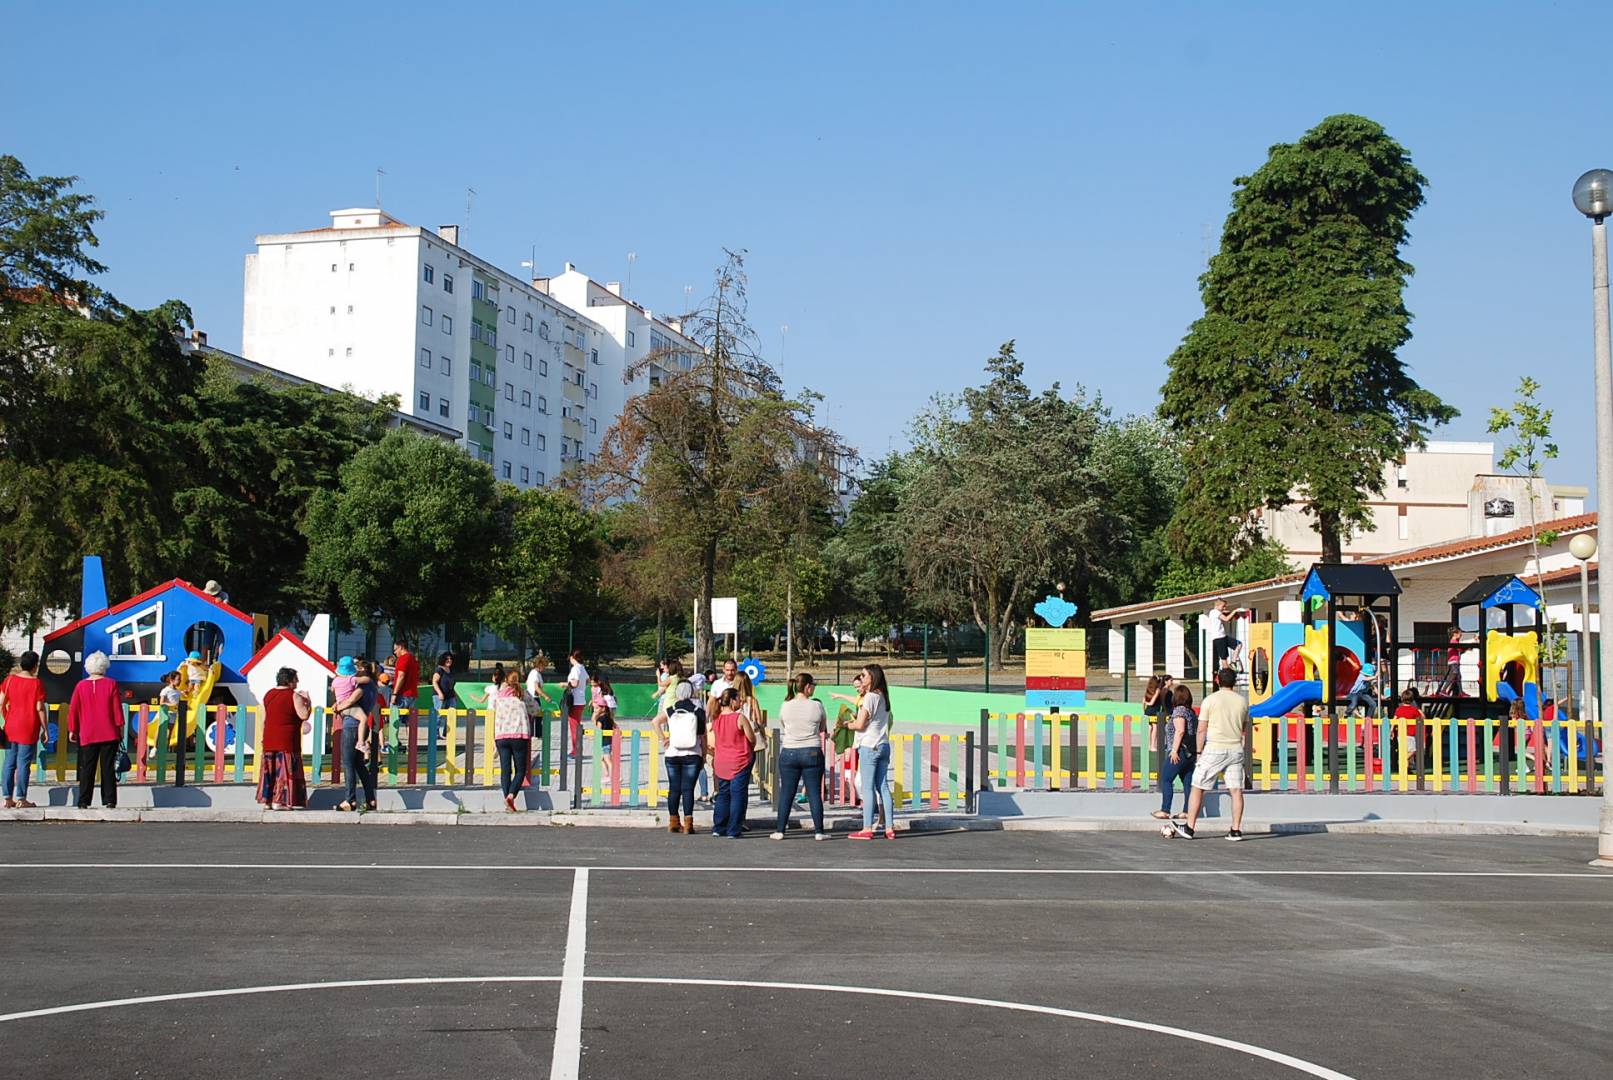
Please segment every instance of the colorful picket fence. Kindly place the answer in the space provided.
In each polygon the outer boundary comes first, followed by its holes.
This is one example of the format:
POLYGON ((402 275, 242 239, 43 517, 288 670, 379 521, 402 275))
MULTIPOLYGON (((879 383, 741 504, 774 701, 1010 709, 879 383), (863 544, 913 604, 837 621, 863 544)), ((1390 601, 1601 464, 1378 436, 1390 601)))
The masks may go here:
MULTIPOLYGON (((585 755, 572 761, 571 800, 572 808, 653 808, 664 806, 668 790, 659 736, 650 729, 584 727, 580 733, 585 755)), ((898 811, 944 810, 972 811, 975 786, 975 760, 973 732, 958 734, 892 733, 890 772, 898 811)), ((857 750, 837 751, 825 736, 825 806, 860 806, 857 750)), ((778 769, 778 733, 772 730, 757 751, 753 788, 769 800, 775 798, 778 769)))
MULTIPOLYGON (((1313 717, 1254 719, 1249 743, 1251 787, 1264 791, 1293 791, 1588 794, 1601 789, 1594 732, 1586 721, 1559 719, 1545 721, 1435 718, 1412 720, 1313 717)), ((980 776, 985 785, 1030 790, 1149 790, 1157 784, 1159 755, 1154 727, 1141 715, 1102 716, 1032 712, 983 714, 980 731, 980 776)))
MULTIPOLYGON (((123 745, 132 765, 121 781, 162 785, 176 781, 181 767, 190 783, 257 783, 257 756, 248 749, 261 742, 261 710, 256 706, 213 705, 193 750, 170 744, 176 719, 150 705, 126 705, 123 745)), ((381 711, 386 751, 379 760, 379 782, 384 785, 498 786, 499 772, 491 710, 416 710, 393 708, 381 711)), ((333 711, 317 705, 311 717, 312 749, 303 760, 309 783, 340 783, 339 728, 332 733, 333 711)), ((50 705, 47 710, 57 732, 54 749, 43 749, 36 760, 38 781, 63 783, 76 774, 77 754, 66 736, 66 705, 50 705)), ((561 716, 553 710, 545 714, 541 738, 534 740, 532 782, 541 784, 560 779, 560 763, 555 740, 561 716)))

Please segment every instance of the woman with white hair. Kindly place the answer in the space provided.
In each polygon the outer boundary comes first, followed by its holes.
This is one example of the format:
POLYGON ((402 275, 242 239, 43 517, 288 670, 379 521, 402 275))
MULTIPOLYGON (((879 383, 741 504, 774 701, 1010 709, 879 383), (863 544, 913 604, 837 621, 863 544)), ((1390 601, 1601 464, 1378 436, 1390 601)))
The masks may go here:
POLYGON ((106 676, 110 660, 104 652, 96 651, 84 658, 86 677, 75 687, 70 700, 68 714, 68 739, 78 744, 78 809, 89 809, 99 771, 102 806, 114 809, 117 799, 116 761, 123 730, 123 714, 118 683, 106 676))
POLYGON ((689 680, 680 680, 673 689, 671 705, 655 717, 654 728, 661 738, 669 786, 668 802, 669 832, 694 834, 693 812, 695 792, 707 750, 707 720, 703 708, 694 701, 694 690, 689 680))

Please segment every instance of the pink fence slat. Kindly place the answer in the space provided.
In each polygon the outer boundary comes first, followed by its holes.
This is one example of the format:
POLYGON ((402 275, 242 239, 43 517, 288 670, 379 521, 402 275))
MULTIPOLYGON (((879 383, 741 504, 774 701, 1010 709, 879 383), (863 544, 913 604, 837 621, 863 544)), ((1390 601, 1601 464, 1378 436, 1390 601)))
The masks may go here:
POLYGON ((1466 752, 1467 756, 1466 773, 1466 788, 1469 793, 1475 793, 1478 789, 1478 762, 1476 724, 1472 719, 1465 720, 1466 728, 1466 752))
POLYGON ((938 810, 940 806, 941 774, 940 769, 941 746, 940 735, 933 732, 930 738, 930 796, 929 805, 932 810, 938 810))
POLYGON ((214 773, 214 783, 224 783, 224 753, 226 741, 226 725, 227 721, 226 706, 220 704, 216 707, 214 721, 214 746, 213 751, 214 773))
POLYGON ((1297 790, 1304 792, 1307 788, 1308 760, 1306 753, 1307 737, 1310 730, 1302 719, 1296 723, 1296 731, 1297 737, 1294 741, 1296 761, 1295 769, 1297 790))
POLYGON ((1533 754, 1534 789, 1536 793, 1543 793, 1545 789, 1545 758, 1543 752, 1543 723, 1537 720, 1530 724, 1528 738, 1533 754))
POLYGON ((1132 733, 1132 717, 1128 716, 1122 718, 1123 768, 1123 789, 1128 791, 1133 789, 1133 756, 1132 733))
POLYGON ((1016 786, 1022 789, 1025 785, 1025 761, 1026 719, 1024 713, 1020 713, 1016 715, 1015 736, 1015 764, 1016 786))
POLYGON ((142 703, 138 710, 135 736, 136 770, 136 779, 142 783, 147 779, 147 728, 149 721, 150 706, 142 703))
POLYGON ((611 767, 610 774, 610 802, 613 807, 621 806, 622 788, 622 763, 621 759, 623 739, 619 731, 613 739, 610 754, 611 767))

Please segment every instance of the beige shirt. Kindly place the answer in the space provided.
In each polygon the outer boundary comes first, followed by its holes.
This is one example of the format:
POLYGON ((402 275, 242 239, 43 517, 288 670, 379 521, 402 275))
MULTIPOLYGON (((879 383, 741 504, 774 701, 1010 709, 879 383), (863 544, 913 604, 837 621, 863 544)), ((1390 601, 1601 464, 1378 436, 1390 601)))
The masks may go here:
POLYGON ((814 699, 792 698, 783 703, 779 711, 779 717, 783 733, 782 745, 784 749, 821 748, 822 744, 820 734, 826 728, 826 714, 823 705, 814 699))
POLYGON ((1246 699, 1235 691, 1226 689, 1218 689, 1203 700, 1200 711, 1200 729, 1206 732, 1206 748, 1242 748, 1244 741, 1244 732, 1250 723, 1250 715, 1246 699))

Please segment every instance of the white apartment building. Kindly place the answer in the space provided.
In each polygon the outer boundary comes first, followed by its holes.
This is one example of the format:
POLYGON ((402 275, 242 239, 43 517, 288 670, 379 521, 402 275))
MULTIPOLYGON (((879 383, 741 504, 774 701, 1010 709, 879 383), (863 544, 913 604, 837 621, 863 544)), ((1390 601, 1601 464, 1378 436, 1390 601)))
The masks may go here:
POLYGON ((629 395, 643 387, 625 383, 624 374, 667 334, 696 350, 672 325, 620 297, 618 289, 599 286, 567 264, 565 274, 531 285, 460 247, 456 225, 431 230, 399 222, 378 209, 332 210, 330 226, 302 232, 260 235, 246 260, 242 351, 249 359, 299 376, 372 394, 397 393, 402 410, 463 431, 462 445, 494 468, 495 476, 524 487, 545 484, 572 462, 591 458, 629 395))
MULTIPOLYGON (((1495 443, 1484 441, 1430 441, 1423 450, 1409 451, 1400 463, 1386 467, 1383 494, 1368 501, 1373 526, 1347 540, 1342 551, 1346 561, 1366 559, 1467 538, 1498 535, 1528 525, 1532 498, 1535 522, 1583 514, 1587 489, 1495 473, 1495 443)), ((1307 567, 1321 556, 1320 538, 1298 503, 1262 517, 1266 534, 1286 549, 1295 568, 1307 567)))

